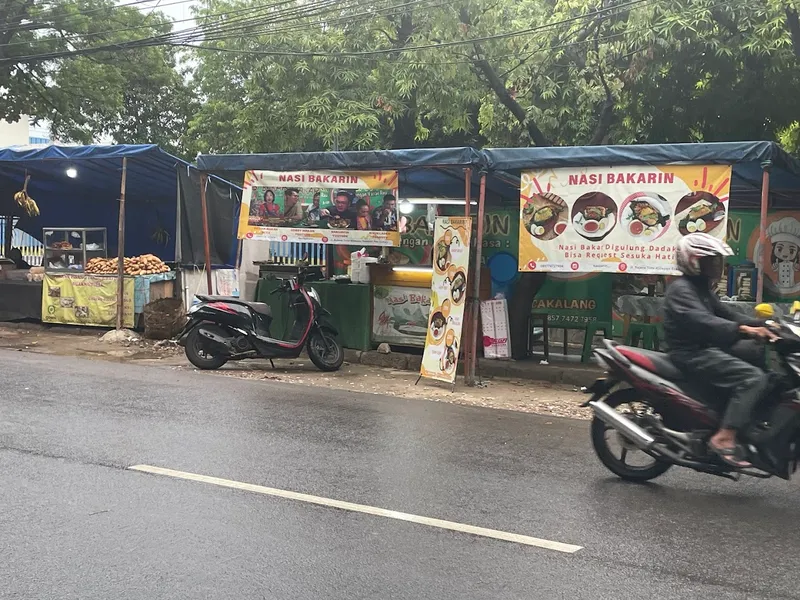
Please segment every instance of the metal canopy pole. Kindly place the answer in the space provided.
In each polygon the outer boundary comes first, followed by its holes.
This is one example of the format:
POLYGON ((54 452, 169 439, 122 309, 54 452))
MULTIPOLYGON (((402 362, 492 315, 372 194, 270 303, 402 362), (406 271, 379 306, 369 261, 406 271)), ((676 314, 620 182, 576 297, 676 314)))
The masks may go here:
POLYGON ((201 179, 200 183, 201 187, 200 191, 204 244, 205 266, 207 282, 207 294, 213 294, 211 266, 210 245, 208 217, 206 195, 206 188, 209 176, 205 173, 201 173, 201 179))
POLYGON ((119 330, 123 328, 124 302, 124 259, 125 237, 125 212, 126 190, 127 168, 127 157, 123 157, 122 167, 121 188, 119 201, 118 234, 117 293, 116 329, 119 330))
POLYGON ((771 161, 766 161, 761 164, 762 168, 762 177, 759 236, 760 253, 760 264, 756 265, 757 270, 757 280, 756 301, 759 303, 763 302, 764 272, 770 260, 766 231, 766 227, 769 199, 770 173, 770 169, 772 165, 771 161))
POLYGON ((474 277, 474 292, 472 305, 470 338, 471 354, 471 359, 465 372, 467 386, 475 386, 475 371, 478 359, 477 346, 480 306, 480 289, 482 254, 482 248, 484 224, 486 181, 487 176, 484 172, 481 176, 476 232, 475 272, 474 277))

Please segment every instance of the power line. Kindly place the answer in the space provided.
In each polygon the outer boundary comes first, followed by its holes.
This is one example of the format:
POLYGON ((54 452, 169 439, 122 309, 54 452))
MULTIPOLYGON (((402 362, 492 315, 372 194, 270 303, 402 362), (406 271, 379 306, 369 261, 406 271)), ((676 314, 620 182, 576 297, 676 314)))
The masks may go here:
MULTIPOLYGON (((249 51, 262 55, 311 57, 346 57, 375 56, 429 49, 443 48, 511 38, 549 29, 643 4, 652 2, 655 0, 629 0, 628 2, 612 7, 595 10, 559 21, 515 31, 466 39, 404 47, 374 50, 341 52, 289 51, 249 51)), ((221 49, 184 42, 169 41, 170 36, 164 35, 103 46, 4 59, 0 59, 0 65, 6 63, 31 63, 75 56, 80 56, 116 50, 123 50, 162 45, 168 45, 214 51, 226 51, 221 49)))
MULTIPOLYGON (((102 12, 112 12, 117 11, 123 8, 145 4, 153 0, 134 0, 128 3, 111 6, 107 6, 81 11, 77 11, 63 18, 63 23, 70 23, 77 20, 82 17, 102 12)), ((43 21, 39 22, 31 21, 30 23, 0 26, 0 32, 8 31, 15 29, 22 31, 32 31, 55 26, 53 21, 43 21)), ((195 0, 174 0, 171 2, 160 4, 160 8, 177 5, 190 3, 195 0)), ((63 3, 59 4, 54 4, 51 9, 63 7, 63 3)))
MULTIPOLYGON (((238 15, 217 24, 203 25, 113 45, 108 50, 118 49, 121 45, 163 45, 179 45, 193 41, 197 38, 207 41, 215 41, 226 39, 235 33, 244 33, 250 35, 273 32, 266 27, 279 23, 315 16, 323 16, 332 12, 341 12, 343 3, 339 0, 319 0, 283 11, 271 19, 267 18, 269 12, 287 4, 293 4, 296 0, 283 0, 273 4, 247 8, 201 16, 191 20, 202 20, 233 15, 238 15), (338 11, 326 11, 322 9, 338 7, 338 11), (241 13, 258 13, 253 15, 246 15, 241 13)), ((359 17, 373 17, 385 11, 398 10, 426 2, 426 0, 412 0, 412 1, 333 19, 325 19, 310 23, 304 23, 281 31, 293 30, 316 24, 333 24, 344 21, 357 21, 359 17)), ((151 27, 146 25, 103 32, 96 32, 80 36, 80 40, 89 37, 122 32, 151 27)), ((27 41, 0 45, 0 48, 18 45, 30 45, 27 41)), ((344 8, 359 8, 363 3, 358 1, 354 4, 345 4, 344 8)), ((45 58, 57 58, 59 53, 36 55, 45 58)), ((9 57, 9 60, 21 61, 30 57, 9 57)), ((72 41, 76 38, 63 36, 68 41, 72 41)), ((77 50, 60 51, 72 53, 77 50)), ((432 6, 441 6, 441 3, 432 6)))
MULTIPOLYGON (((240 52, 267 55, 309 57, 349 57, 372 56, 390 54, 420 50, 444 48, 512 38, 557 27, 558 26, 597 16, 610 11, 610 9, 601 9, 555 22, 506 33, 489 35, 461 40, 457 40, 396 48, 389 48, 373 50, 340 52, 288 51, 263 51, 249 50, 240 52)), ((201 50, 239 52, 235 50, 202 46, 189 44, 180 44, 184 47, 189 47, 201 50)), ((652 2, 655 0, 631 0, 624 4, 614 7, 615 10, 652 2)))

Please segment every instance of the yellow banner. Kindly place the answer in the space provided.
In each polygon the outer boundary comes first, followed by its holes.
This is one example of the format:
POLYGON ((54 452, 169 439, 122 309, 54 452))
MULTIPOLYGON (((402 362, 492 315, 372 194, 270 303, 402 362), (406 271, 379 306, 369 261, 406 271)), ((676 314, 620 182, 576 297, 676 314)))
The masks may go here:
POLYGON ((663 274, 675 274, 675 246, 681 237, 697 231, 725 239, 731 176, 730 165, 689 165, 655 166, 630 166, 570 168, 522 172, 520 203, 519 271, 604 272, 663 274))
POLYGON ((332 244, 379 246, 400 246, 396 194, 399 176, 397 171, 298 171, 288 172, 266 171, 247 171, 245 175, 237 238, 287 242, 310 242, 332 244))
POLYGON ((471 226, 471 217, 436 217, 434 232, 433 269, 431 289, 431 307, 428 321, 427 334, 420 372, 421 376, 451 383, 455 381, 463 324, 463 319, 467 294, 467 280, 469 268, 471 226))
MULTIPOLYGON (((90 326, 116 327, 117 287, 117 278, 78 274, 46 274, 43 281, 42 314, 42 321, 46 323, 70 324, 90 326)), ((134 325, 134 278, 124 277, 123 296, 124 305, 123 326, 131 329, 134 325)))

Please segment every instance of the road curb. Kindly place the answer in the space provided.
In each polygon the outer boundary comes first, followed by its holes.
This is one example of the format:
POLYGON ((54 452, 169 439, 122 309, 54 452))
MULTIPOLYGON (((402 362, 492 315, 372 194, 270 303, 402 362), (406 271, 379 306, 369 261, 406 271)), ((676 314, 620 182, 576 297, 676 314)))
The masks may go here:
MULTIPOLYGON (((542 365, 532 361, 497 360, 479 359, 478 375, 489 378, 496 377, 531 380, 580 386, 589 384, 602 374, 602 370, 593 365, 580 365, 558 364, 542 365)), ((419 372, 422 356, 395 352, 387 354, 382 354, 375 351, 362 351, 345 349, 345 360, 351 363, 419 372)))

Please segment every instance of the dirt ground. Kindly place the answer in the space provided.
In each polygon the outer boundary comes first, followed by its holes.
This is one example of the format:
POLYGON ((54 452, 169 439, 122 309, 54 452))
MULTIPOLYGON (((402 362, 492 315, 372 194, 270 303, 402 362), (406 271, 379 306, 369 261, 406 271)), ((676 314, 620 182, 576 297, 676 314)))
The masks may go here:
MULTIPOLYGON (((454 391, 452 386, 422 379, 416 386, 417 373, 345 362, 337 373, 321 373, 305 356, 294 360, 275 360, 275 369, 266 361, 248 361, 233 363, 214 373, 223 376, 260 380, 270 380, 419 399, 583 419, 588 419, 592 411, 578 407, 587 397, 573 387, 534 381, 500 378, 484 379, 480 385, 473 388, 466 387, 459 376, 454 391)), ((101 341, 98 330, 61 327, 0 325, 0 348, 45 354, 72 356, 116 362, 130 362, 159 365, 176 369, 194 370, 185 357, 182 349, 169 342, 154 342, 147 340, 133 340, 112 344, 101 341)))

